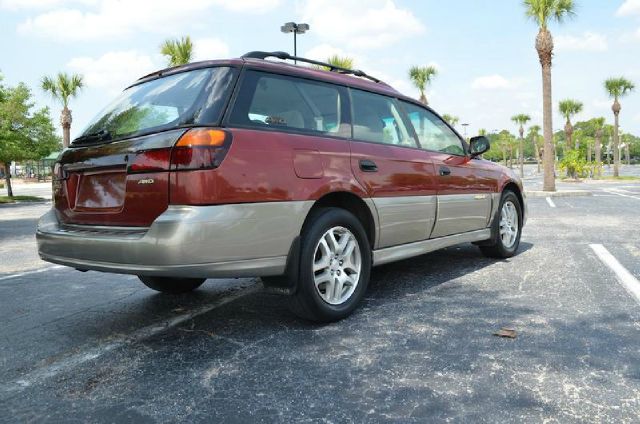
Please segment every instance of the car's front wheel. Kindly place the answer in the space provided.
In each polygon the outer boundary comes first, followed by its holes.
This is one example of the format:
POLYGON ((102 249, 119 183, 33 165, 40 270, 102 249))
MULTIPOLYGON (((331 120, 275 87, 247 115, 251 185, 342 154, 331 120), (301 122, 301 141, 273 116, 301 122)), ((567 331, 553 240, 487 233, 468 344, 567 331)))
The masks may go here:
POLYGON ((356 217, 347 211, 337 208, 323 208, 314 214, 306 225, 301 235, 300 268, 297 290, 290 298, 290 304, 292 311, 302 318, 319 322, 330 322, 342 319, 352 313, 365 294, 369 280, 371 264, 371 250, 367 236, 362 225, 356 217))
POLYGON ((520 241, 522 225, 522 208, 518 196, 512 191, 505 191, 502 196, 497 216, 494 219, 492 231, 493 237, 490 244, 484 244, 479 246, 482 252, 486 256, 500 258, 508 258, 513 256, 517 251, 520 241))
POLYGON ((159 292, 171 294, 180 294, 190 292, 201 286, 205 280, 204 278, 180 278, 168 277, 146 276, 138 276, 139 279, 148 287, 159 292))

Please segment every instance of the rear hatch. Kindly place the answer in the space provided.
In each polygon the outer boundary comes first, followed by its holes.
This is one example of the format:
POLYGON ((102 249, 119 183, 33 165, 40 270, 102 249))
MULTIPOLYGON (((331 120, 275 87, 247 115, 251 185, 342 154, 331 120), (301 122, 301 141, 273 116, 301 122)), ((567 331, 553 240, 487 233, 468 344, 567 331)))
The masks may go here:
POLYGON ((126 90, 90 123, 84 131, 61 156, 54 169, 54 204, 63 225, 85 225, 147 227, 168 207, 169 201, 171 155, 177 141, 192 127, 218 125, 238 72, 235 68, 218 66, 171 73, 160 77, 148 78, 126 90))

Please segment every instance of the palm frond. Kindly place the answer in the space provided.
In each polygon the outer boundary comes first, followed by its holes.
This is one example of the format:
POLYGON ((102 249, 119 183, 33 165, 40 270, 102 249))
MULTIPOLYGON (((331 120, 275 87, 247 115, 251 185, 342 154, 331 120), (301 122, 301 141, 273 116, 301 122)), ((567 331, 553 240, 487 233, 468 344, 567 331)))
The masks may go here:
POLYGON ((565 119, 569 120, 573 116, 579 113, 583 110, 583 103, 579 101, 571 99, 566 99, 559 102, 559 110, 565 119))
POLYGON ((623 77, 616 78, 611 78, 606 80, 604 84, 605 89, 611 98, 618 99, 624 96, 635 89, 634 83, 627 79, 623 77))
POLYGON ((179 66, 191 62, 193 55, 193 44, 190 37, 186 36, 179 39, 168 39, 162 44, 160 50, 162 55, 166 56, 168 61, 168 66, 179 66))

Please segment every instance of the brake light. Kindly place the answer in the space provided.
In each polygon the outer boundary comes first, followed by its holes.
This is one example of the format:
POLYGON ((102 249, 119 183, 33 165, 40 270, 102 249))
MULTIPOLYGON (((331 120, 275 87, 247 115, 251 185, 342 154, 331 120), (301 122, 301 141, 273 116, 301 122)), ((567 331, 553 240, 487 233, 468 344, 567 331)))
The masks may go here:
POLYGON ((165 171, 169 170, 171 154, 171 148, 166 148, 164 149, 158 149, 141 152, 137 154, 133 162, 128 166, 128 173, 135 173, 150 172, 165 171))
POLYGON ((171 170, 184 170, 207 169, 216 168, 220 166, 231 144, 231 133, 217 129, 199 128, 187 131, 178 141, 173 149, 171 160, 171 170))

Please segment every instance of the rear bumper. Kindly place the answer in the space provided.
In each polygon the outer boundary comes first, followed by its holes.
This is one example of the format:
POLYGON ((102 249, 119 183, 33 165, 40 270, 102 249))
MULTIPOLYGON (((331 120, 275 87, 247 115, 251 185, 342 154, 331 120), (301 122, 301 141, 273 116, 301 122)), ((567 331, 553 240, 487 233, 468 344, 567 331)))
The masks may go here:
POLYGON ((130 231, 126 228, 79 226, 63 226, 58 220, 53 209, 40 219, 36 236, 40 256, 43 260, 84 270, 92 270, 126 274, 183 277, 243 277, 280 275, 284 273, 288 254, 292 243, 299 234, 305 218, 314 202, 275 202, 269 203, 205 206, 171 206, 146 229, 130 231))

